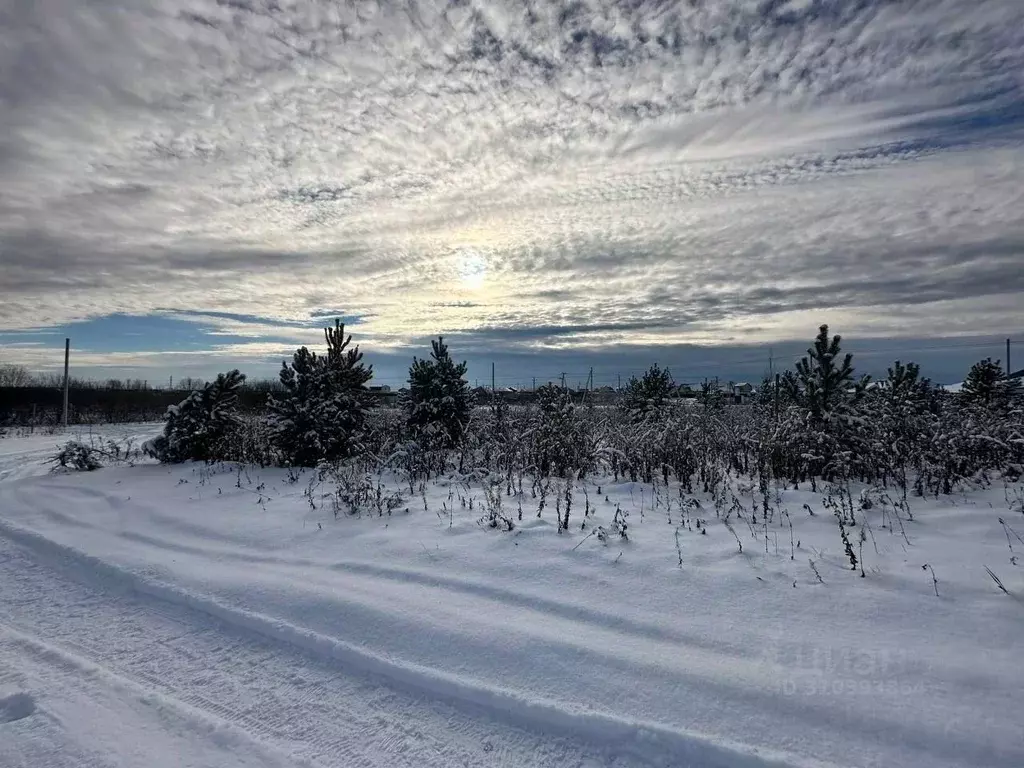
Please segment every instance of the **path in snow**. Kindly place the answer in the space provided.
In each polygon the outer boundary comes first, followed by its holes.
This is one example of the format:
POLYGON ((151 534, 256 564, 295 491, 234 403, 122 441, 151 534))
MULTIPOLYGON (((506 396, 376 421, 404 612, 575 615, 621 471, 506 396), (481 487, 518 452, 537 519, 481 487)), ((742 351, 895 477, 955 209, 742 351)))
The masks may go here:
MULTIPOLYGON (((532 732, 466 706, 397 690, 370 675, 354 673, 333 662, 225 625, 203 613, 161 600, 85 584, 62 573, 65 564, 35 555, 0 535, 0 695, 0 746, 0 766, 232 765, 415 766, 634 766, 670 763, 653 751, 643 759, 568 737, 532 732)), ((699 759, 701 766, 721 764, 711 753, 699 759)))

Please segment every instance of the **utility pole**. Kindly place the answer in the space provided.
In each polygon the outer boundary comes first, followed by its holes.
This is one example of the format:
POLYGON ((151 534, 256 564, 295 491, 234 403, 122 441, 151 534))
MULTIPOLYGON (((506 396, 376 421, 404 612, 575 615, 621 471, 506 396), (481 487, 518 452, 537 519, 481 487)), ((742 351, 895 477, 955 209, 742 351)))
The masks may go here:
POLYGON ((492 396, 496 391, 495 365, 495 364, 492 360, 492 396))
POLYGON ((774 376, 773 409, 777 423, 779 418, 780 375, 776 373, 774 376))
POLYGON ((587 391, 590 392, 593 388, 593 367, 591 367, 589 373, 587 387, 587 391))
POLYGON ((532 377, 532 390, 535 392, 537 388, 536 383, 536 377, 532 377))
POLYGON ((63 390, 63 425, 66 429, 68 425, 69 393, 69 365, 70 343, 70 338, 66 338, 65 349, 64 369, 63 390))
POLYGON ((561 387, 564 391, 566 387, 565 381, 566 373, 562 371, 560 375, 561 379, 561 387))
POLYGON ((621 392, 621 374, 617 374, 617 392, 621 392))
POLYGON ((1013 372, 1011 364, 1011 339, 1007 337, 1006 342, 1006 373, 1008 379, 1013 372))

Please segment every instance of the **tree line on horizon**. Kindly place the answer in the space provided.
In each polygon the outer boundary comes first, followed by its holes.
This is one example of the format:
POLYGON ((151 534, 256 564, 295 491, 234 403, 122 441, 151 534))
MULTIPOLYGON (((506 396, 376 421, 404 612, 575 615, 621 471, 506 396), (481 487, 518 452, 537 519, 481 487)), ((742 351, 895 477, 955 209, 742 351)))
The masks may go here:
POLYGON ((267 411, 258 418, 243 419, 236 406, 246 376, 235 370, 222 375, 169 410, 163 435, 149 448, 161 461, 238 460, 293 467, 314 467, 348 462, 405 463, 409 472, 434 474, 480 462, 487 464, 516 447, 520 461, 540 475, 582 475, 599 464, 640 479, 661 471, 689 478, 700 468, 692 450, 728 422, 732 437, 720 432, 715 450, 727 454, 737 470, 750 471, 751 460, 763 465, 761 471, 795 484, 824 477, 907 478, 908 466, 947 493, 962 478, 985 470, 1024 471, 1024 423, 1020 381, 1006 377, 998 360, 985 359, 973 364, 959 393, 947 393, 923 376, 915 363, 897 361, 878 382, 855 374, 852 354, 841 352, 841 338, 822 325, 806 355, 776 378, 764 380, 749 408, 725 408, 718 388, 705 384, 694 407, 679 406, 669 372, 656 365, 629 381, 615 409, 597 409, 554 383, 538 388, 535 403, 513 410, 498 397, 479 402, 466 379, 466 362, 456 363, 442 337, 433 342, 429 358, 414 358, 396 417, 372 417, 367 387, 374 373, 339 321, 325 331, 326 353, 300 348, 282 364, 278 388, 267 395, 267 411))
MULTIPOLYGON (((368 388, 374 372, 339 320, 324 330, 326 350, 323 354, 301 346, 282 366, 275 385, 249 389, 245 376, 235 369, 189 392, 185 399, 167 408, 164 435, 152 445, 154 456, 167 461, 243 458, 261 463, 309 467, 363 456, 381 441, 378 422, 368 417, 373 404, 368 388), (240 397, 250 404, 264 402, 262 413, 255 418, 242 419, 240 397), (248 440, 238 441, 242 423, 250 433, 248 440), (240 455, 241 441, 250 447, 240 455)), ((789 474, 815 475, 834 465, 838 455, 868 450, 869 441, 855 437, 853 425, 875 417, 879 408, 893 408, 898 400, 904 422, 928 415, 939 422, 954 411, 979 409, 1000 419, 1020 403, 1020 382, 1006 377, 998 360, 986 359, 973 364, 958 395, 951 396, 922 376, 917 364, 896 361, 885 378, 875 381, 855 375, 852 354, 842 354, 840 337, 823 325, 808 352, 793 368, 763 382, 754 395, 754 408, 781 423, 789 436, 786 451, 799 451, 804 467, 789 474)), ((446 465, 444 453, 462 449, 481 436, 472 427, 476 404, 487 405, 492 420, 507 421, 512 417, 497 398, 477 398, 466 379, 467 363, 456 363, 442 337, 433 342, 429 358, 414 357, 399 402, 399 420, 392 419, 388 429, 392 444, 403 441, 434 468, 446 465)), ((615 412, 631 426, 665 427, 678 389, 667 370, 653 364, 641 377, 632 377, 624 388, 615 412)), ((534 434, 551 446, 560 445, 559 432, 573 435, 588 404, 555 383, 537 389, 529 418, 536 421, 534 434)), ((538 470, 564 473, 572 463, 570 445, 542 453, 538 470)), ((696 398, 701 408, 715 410, 724 404, 721 390, 706 381, 696 398)))

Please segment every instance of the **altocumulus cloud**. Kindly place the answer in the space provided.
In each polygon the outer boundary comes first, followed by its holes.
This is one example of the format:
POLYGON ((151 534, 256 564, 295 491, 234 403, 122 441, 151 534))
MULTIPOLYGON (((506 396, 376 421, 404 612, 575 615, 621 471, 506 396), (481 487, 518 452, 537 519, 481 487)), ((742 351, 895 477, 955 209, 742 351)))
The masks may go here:
POLYGON ((434 332, 453 332, 468 348, 585 349, 617 341, 636 349, 730 339, 750 343, 807 337, 820 319, 866 337, 971 335, 993 332, 1018 319, 1024 269, 1024 4, 1016 0, 687 0, 683 2, 317 2, 313 0, 14 0, 0 6, 0 331, 53 326, 110 315, 144 316, 173 306, 178 318, 199 318, 228 337, 231 357, 275 355, 285 340, 316 340, 306 321, 330 309, 361 318, 360 339, 382 350, 400 350, 434 332))

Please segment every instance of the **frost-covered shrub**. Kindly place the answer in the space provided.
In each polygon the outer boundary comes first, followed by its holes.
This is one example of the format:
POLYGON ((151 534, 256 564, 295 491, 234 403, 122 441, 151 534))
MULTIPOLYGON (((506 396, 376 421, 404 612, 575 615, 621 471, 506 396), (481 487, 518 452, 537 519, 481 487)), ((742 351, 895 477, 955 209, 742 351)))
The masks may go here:
POLYGON ((133 438, 126 437, 121 439, 108 438, 104 440, 91 435, 87 443, 81 440, 69 440, 50 460, 55 469, 65 469, 75 471, 91 471, 113 465, 132 465, 141 453, 133 438))
POLYGON ((568 391, 553 385, 544 385, 537 390, 537 409, 530 412, 533 424, 524 436, 529 440, 530 463, 540 477, 551 475, 562 477, 579 476, 593 471, 600 447, 596 422, 591 412, 577 407, 568 391))
POLYGON ((266 418, 249 415, 241 415, 232 429, 229 449, 223 459, 256 465, 263 467, 276 463, 277 455, 274 447, 273 436, 270 424, 266 418))
POLYGON ((76 471, 93 471, 103 466, 92 447, 77 441, 72 440, 66 443, 53 458, 55 466, 76 471))
POLYGON ((163 434, 145 443, 142 451, 164 463, 178 463, 191 460, 200 461, 230 460, 238 457, 238 435, 236 431, 239 421, 237 410, 238 390, 246 378, 236 370, 218 375, 217 379, 200 390, 193 391, 178 405, 169 407, 163 434))
POLYGON ((372 377, 372 368, 364 365, 359 347, 348 348, 352 336, 345 337, 343 324, 336 320, 335 327, 324 329, 328 352, 322 357, 304 347, 295 351, 291 364, 284 362, 279 377, 285 391, 279 396, 271 395, 269 402, 270 420, 273 441, 283 463, 294 466, 315 466, 321 462, 333 462, 357 455, 363 450, 362 439, 366 412, 366 384, 372 377))

